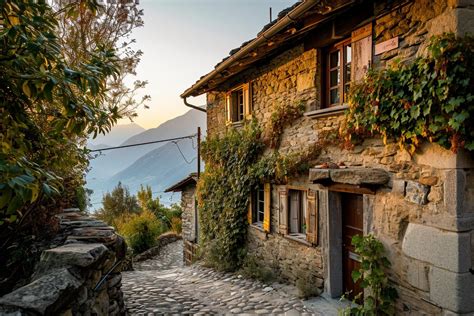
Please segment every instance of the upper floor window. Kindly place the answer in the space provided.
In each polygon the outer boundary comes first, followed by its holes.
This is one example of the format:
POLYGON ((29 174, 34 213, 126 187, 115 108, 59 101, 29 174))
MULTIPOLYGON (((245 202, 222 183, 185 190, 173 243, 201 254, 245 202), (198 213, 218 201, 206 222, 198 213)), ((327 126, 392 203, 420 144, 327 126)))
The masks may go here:
POLYGON ((326 79, 326 103, 327 107, 341 105, 346 102, 351 79, 351 66, 352 58, 351 39, 349 39, 338 43, 330 48, 327 52, 326 57, 326 69, 325 73, 326 79))
POLYGON ((251 101, 250 84, 244 84, 234 89, 227 93, 226 100, 226 119, 227 123, 233 123, 240 122, 244 120, 251 115, 251 101))

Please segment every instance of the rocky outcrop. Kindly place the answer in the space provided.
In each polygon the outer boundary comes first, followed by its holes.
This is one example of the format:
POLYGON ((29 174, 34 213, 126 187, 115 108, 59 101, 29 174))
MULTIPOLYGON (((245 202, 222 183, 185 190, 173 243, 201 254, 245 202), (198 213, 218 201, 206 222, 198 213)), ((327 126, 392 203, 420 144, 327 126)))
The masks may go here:
POLYGON ((61 246, 44 251, 33 275, 30 283, 0 298, 0 314, 23 315, 124 315, 125 311, 121 286, 121 275, 119 269, 126 252, 126 245, 122 237, 116 234, 113 228, 104 223, 82 213, 77 209, 65 209, 63 213, 58 215, 61 222, 61 234, 65 235, 65 244, 61 246))

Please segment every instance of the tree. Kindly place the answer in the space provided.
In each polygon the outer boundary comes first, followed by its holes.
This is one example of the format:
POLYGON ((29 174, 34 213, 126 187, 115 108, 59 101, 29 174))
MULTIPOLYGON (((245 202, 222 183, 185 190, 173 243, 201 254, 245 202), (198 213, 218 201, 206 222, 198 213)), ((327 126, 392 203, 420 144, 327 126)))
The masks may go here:
MULTIPOLYGON (((12 0, 0 0, 0 193, 0 279, 15 279, 19 266, 14 259, 23 260, 10 254, 18 247, 11 243, 20 234, 32 234, 35 226, 38 233, 42 233, 46 228, 54 227, 53 214, 64 205, 70 205, 69 196, 75 194, 75 189, 84 183, 83 175, 88 163, 87 151, 83 147, 87 135, 107 132, 123 116, 120 107, 109 102, 109 83, 119 78, 124 68, 113 47, 104 45, 89 47, 81 57, 73 62, 64 50, 64 45, 58 37, 59 16, 71 19, 82 13, 96 15, 100 7, 95 0, 83 0, 73 3, 57 13, 46 1, 12 0)), ((10 285, 0 284, 1 290, 8 290, 10 285)))
POLYGON ((133 214, 137 214, 141 212, 139 204, 136 197, 130 194, 129 189, 121 184, 120 181, 117 186, 109 194, 109 192, 104 195, 102 200, 103 206, 96 214, 99 219, 103 220, 109 224, 116 227, 118 222, 122 220, 122 218, 133 214))
POLYGON ((141 105, 145 106, 150 97, 146 95, 137 100, 137 92, 146 86, 147 82, 139 80, 134 81, 132 87, 127 86, 124 80, 130 75, 136 75, 136 68, 143 54, 142 50, 135 50, 132 45, 137 41, 131 37, 133 30, 143 26, 143 10, 139 9, 138 1, 123 0, 113 1, 106 1, 94 11, 82 9, 83 0, 52 0, 52 6, 56 9, 59 24, 58 33, 58 38, 66 59, 69 63, 74 65, 80 63, 89 53, 101 47, 116 51, 119 74, 106 82, 107 91, 104 105, 111 107, 116 107, 120 115, 132 118, 136 116, 135 110, 141 105), (78 5, 81 9, 75 10, 78 5), (73 10, 71 15, 69 10, 73 10))

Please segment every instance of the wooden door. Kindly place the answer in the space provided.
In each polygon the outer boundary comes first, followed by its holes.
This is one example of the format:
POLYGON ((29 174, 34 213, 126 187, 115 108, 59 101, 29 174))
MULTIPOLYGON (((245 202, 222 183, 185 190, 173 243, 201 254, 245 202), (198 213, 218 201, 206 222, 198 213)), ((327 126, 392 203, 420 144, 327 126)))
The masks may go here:
POLYGON ((351 275, 353 270, 359 269, 360 265, 359 256, 355 253, 354 248, 351 243, 352 237, 356 235, 363 235, 363 202, 362 195, 358 194, 353 194, 346 193, 341 194, 342 214, 342 233, 343 241, 342 239, 343 261, 343 283, 344 293, 349 293, 349 298, 353 298, 358 294, 362 292, 360 285, 360 282, 354 283, 351 275))

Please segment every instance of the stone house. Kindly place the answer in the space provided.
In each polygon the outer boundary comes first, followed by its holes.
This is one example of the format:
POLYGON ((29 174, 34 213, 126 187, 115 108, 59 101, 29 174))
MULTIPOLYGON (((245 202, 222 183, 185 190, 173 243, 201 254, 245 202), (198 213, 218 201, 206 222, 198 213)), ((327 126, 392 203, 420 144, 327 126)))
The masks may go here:
POLYGON ((181 192, 181 203, 182 213, 181 217, 182 221, 183 251, 183 258, 186 264, 191 264, 195 253, 198 237, 198 217, 196 199, 196 195, 197 173, 191 173, 190 175, 182 180, 166 189, 165 192, 181 192))
MULTIPOLYGON (((319 166, 311 169, 307 175, 291 178, 285 186, 265 183, 252 195, 249 216, 248 248, 250 253, 267 266, 273 267, 282 280, 293 283, 309 274, 314 285, 335 298, 350 290, 354 293, 361 290, 351 280, 351 273, 358 265, 358 256, 350 245, 350 238, 357 234, 374 234, 385 246, 392 265, 388 273, 400 296, 396 305, 401 314, 474 314, 474 163, 470 154, 460 151, 456 154, 433 144, 424 144, 413 156, 393 143, 384 145, 380 138, 366 140, 352 150, 345 150, 337 146, 326 146, 318 159, 319 166), (333 164, 346 167, 329 169, 333 164)), ((244 120, 255 117, 262 126, 268 125, 275 107, 302 102, 307 106, 304 115, 285 128, 278 149, 282 153, 289 153, 304 149, 322 140, 329 131, 339 129, 344 114, 347 89, 350 83, 361 79, 369 67, 382 68, 399 61, 408 62, 415 57, 425 55, 430 36, 451 32, 461 36, 474 30, 474 0, 431 1, 427 0, 397 1, 305 0, 283 11, 253 39, 234 50, 209 73, 202 77, 181 95, 185 99, 207 93, 207 136, 219 135, 232 128, 239 128, 244 120)))

